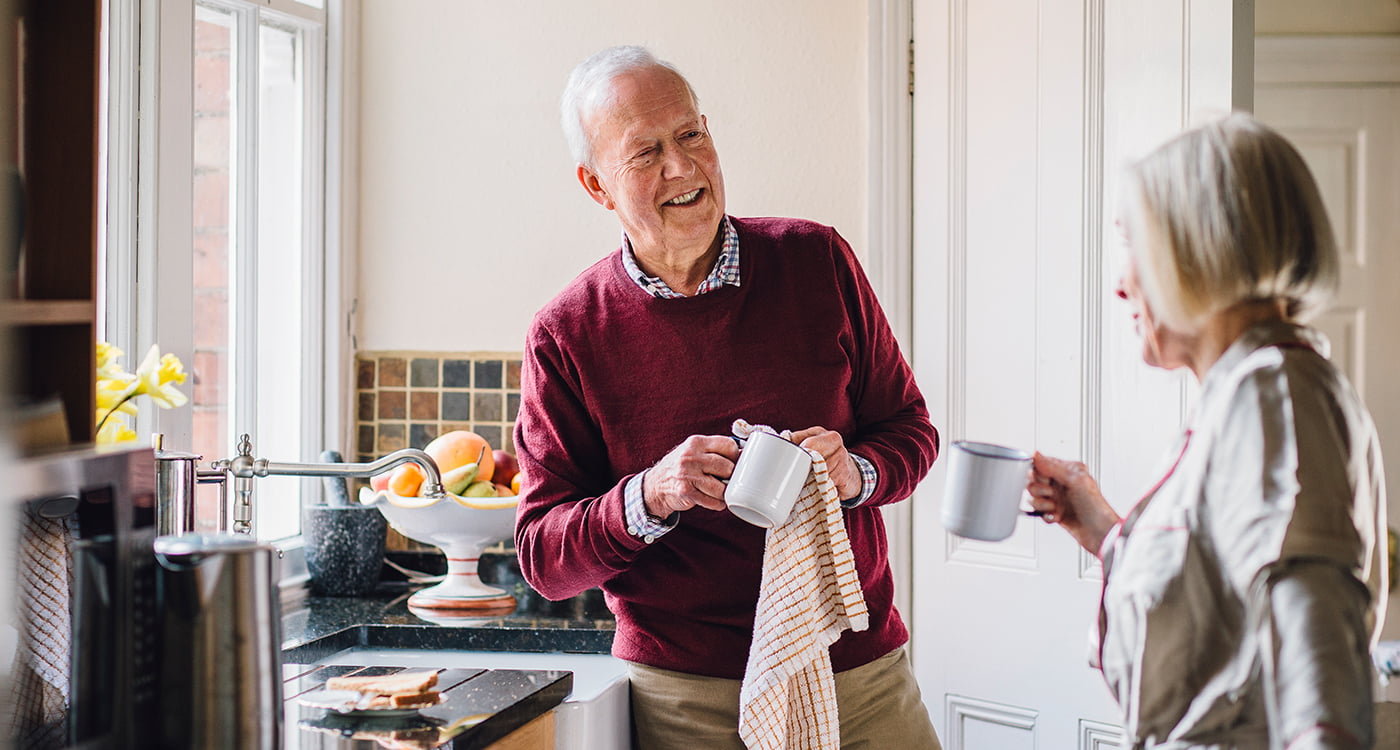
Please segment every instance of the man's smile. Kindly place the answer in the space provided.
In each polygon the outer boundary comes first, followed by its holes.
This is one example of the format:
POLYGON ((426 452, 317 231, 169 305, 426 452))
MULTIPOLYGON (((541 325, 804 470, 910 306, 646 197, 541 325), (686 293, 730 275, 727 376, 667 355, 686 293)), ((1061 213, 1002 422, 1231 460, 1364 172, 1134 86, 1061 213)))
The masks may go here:
POLYGON ((680 195, 670 200, 666 201, 663 205, 683 206, 688 205, 697 200, 703 188, 696 188, 696 189, 680 195))

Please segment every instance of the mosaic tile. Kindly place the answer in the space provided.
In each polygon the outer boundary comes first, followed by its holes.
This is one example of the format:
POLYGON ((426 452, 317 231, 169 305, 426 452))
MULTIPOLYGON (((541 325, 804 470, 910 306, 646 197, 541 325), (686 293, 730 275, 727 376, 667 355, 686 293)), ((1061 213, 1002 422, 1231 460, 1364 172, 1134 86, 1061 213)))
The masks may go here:
POLYGON ((503 384, 503 362, 499 360, 476 361, 474 369, 474 387, 478 389, 500 389, 503 384))
POLYGON ((380 420, 391 419, 403 420, 407 417, 406 391, 383 391, 378 394, 378 404, 377 415, 380 420))
POLYGON ((472 395, 467 392, 446 392, 442 393, 441 412, 440 416, 444 420, 469 421, 471 416, 472 395))
POLYGON ((381 455, 407 447, 407 438, 405 424, 401 423, 382 423, 378 426, 377 451, 381 455))
POLYGON ((472 364, 471 360, 453 359, 443 360, 442 386, 449 388, 466 388, 471 386, 471 378, 472 364))
POLYGON ((376 364, 375 360, 369 359, 358 359, 356 362, 356 387, 359 389, 369 389, 375 387, 375 376, 376 364))
POLYGON ((439 419, 439 397, 436 391, 420 391, 416 390, 410 392, 409 418, 416 420, 431 420, 435 421, 439 419))
POLYGON ((504 420, 503 394, 477 391, 473 396, 472 417, 474 422, 498 422, 504 420))
POLYGON ((356 451, 364 462, 406 447, 423 447, 438 435, 453 430, 468 430, 478 433, 493 446, 514 452, 513 431, 522 398, 519 392, 521 363, 518 355, 490 355, 478 359, 468 353, 420 353, 410 356, 361 352, 356 354, 356 451))
POLYGON ((483 425, 477 424, 472 431, 475 432, 488 442, 493 448, 501 445, 503 432, 501 426, 491 425, 483 425))
POLYGON ((378 383, 379 387, 404 387, 406 383, 406 362, 403 358, 391 357, 379 359, 379 378, 378 383))
POLYGON ((410 386, 417 388, 437 387, 439 383, 439 370, 440 360, 436 358, 414 358, 410 365, 410 386))
POLYGON ((412 423, 409 427, 409 447, 421 449, 425 447, 430 441, 438 435, 438 428, 436 423, 412 423))

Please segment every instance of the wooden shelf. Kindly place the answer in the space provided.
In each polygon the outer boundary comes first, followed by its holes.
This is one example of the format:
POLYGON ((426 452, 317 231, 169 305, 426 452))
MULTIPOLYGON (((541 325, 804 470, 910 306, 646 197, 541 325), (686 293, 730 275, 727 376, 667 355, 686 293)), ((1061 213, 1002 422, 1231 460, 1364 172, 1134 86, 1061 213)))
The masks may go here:
MULTIPOLYGON (((23 240, 15 288, 24 290, 26 299, 0 299, 0 334, 8 349, 0 359, 0 395, 21 402, 61 401, 72 443, 90 443, 94 438, 98 215, 100 82, 101 0, 19 0, 11 12, 0 13, 0 36, 13 42, 0 45, 0 71, 19 85, 0 86, 0 133, 20 136, 0 149, 0 171, 19 166, 24 190, 23 240)), ((14 248, 5 248, 7 259, 14 248)))
POLYGON ((82 324, 91 324, 95 317, 95 303, 90 300, 7 300, 0 303, 0 323, 8 325, 29 325, 36 326, 82 324))

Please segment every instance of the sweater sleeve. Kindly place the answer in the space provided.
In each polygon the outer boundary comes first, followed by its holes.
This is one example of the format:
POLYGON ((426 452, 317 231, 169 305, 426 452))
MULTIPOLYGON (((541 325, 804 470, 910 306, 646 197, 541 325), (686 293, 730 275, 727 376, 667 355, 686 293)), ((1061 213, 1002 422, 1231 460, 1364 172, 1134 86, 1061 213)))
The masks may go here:
POLYGON ((940 450, 939 434, 931 422, 925 402, 873 289, 848 243, 833 230, 834 253, 854 343, 851 395, 857 425, 853 434, 844 436, 848 450, 870 461, 878 473, 878 482, 873 495, 862 505, 884 505, 908 498, 930 469, 940 450))
POLYGON ((528 333, 521 374, 521 408, 513 437, 524 480, 516 517, 515 542, 523 577, 539 593, 552 600, 562 600, 600 585, 625 569, 646 547, 644 540, 628 533, 626 526, 624 487, 633 474, 615 480, 606 473, 609 465, 599 428, 587 411, 584 396, 565 348, 538 319, 528 333))

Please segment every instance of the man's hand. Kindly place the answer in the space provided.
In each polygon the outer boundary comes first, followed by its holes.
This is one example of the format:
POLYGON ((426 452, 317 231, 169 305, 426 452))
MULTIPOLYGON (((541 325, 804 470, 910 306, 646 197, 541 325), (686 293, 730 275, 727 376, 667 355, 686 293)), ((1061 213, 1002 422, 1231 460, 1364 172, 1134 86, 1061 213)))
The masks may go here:
POLYGON ((697 506, 716 511, 727 509, 723 497, 726 485, 723 480, 730 478, 739 454, 739 447, 734 439, 726 436, 707 436, 693 435, 685 440, 648 470, 643 480, 643 499, 649 514, 664 520, 674 512, 688 510, 697 506))
POLYGON ((837 488, 839 497, 843 501, 859 496, 863 489, 863 481, 859 469, 845 448, 844 441, 840 433, 815 426, 792 433, 791 440, 806 448, 817 451, 824 457, 829 471, 829 476, 837 488))

